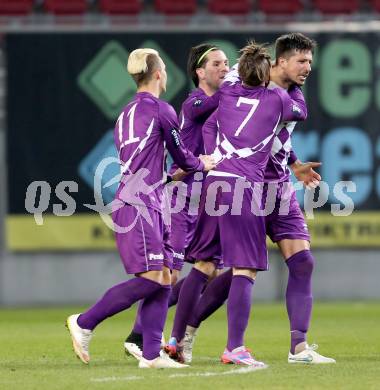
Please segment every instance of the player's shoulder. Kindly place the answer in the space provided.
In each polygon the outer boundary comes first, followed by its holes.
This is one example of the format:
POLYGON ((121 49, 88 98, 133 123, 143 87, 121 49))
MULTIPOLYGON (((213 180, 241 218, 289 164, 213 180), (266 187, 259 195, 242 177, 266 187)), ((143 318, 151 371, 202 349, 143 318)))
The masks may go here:
POLYGON ((241 82, 232 83, 224 82, 219 89, 221 96, 236 95, 238 95, 241 91, 241 82))
POLYGON ((280 87, 274 87, 272 88, 266 88, 267 94, 270 99, 277 101, 280 103, 286 98, 288 97, 288 92, 284 89, 280 87))
POLYGON ((159 117, 162 118, 169 119, 170 117, 171 121, 173 119, 177 120, 177 114, 173 106, 167 102, 163 100, 159 99, 157 99, 158 111, 159 117))
POLYGON ((207 99, 208 97, 204 91, 200 88, 197 88, 192 91, 189 94, 184 103, 185 106, 193 106, 200 105, 203 101, 207 99))
POLYGON ((189 94, 185 100, 182 105, 182 112, 187 116, 192 116, 192 113, 194 108, 202 106, 208 98, 208 97, 202 89, 198 88, 197 88, 192 91, 189 94))
POLYGON ((150 110, 154 111, 158 110, 159 106, 159 99, 152 95, 152 94, 145 92, 141 92, 143 93, 138 93, 135 98, 134 101, 138 103, 140 109, 146 110, 150 110))
POLYGON ((169 103, 163 100, 159 99, 157 99, 157 103, 160 110, 160 112, 171 113, 176 113, 174 107, 169 103))

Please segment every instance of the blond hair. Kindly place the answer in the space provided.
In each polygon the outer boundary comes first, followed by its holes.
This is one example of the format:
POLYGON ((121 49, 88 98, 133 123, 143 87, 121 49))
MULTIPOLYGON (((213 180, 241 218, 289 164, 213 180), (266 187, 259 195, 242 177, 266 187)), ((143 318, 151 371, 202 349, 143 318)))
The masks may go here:
POLYGON ((137 49, 131 52, 128 59, 127 69, 129 74, 132 76, 138 86, 145 83, 149 82, 151 78, 154 71, 160 68, 159 54, 156 50, 148 48, 140 48, 142 49, 137 49))

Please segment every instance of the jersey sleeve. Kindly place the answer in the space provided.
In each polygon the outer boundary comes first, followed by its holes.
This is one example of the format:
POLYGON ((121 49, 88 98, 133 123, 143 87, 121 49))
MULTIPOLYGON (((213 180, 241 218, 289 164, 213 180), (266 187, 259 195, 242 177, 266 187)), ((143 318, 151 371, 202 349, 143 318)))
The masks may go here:
POLYGON ((235 64, 226 75, 223 80, 222 85, 234 84, 241 81, 240 77, 238 73, 238 64, 235 64))
POLYGON ((282 104, 282 121, 304 121, 307 117, 307 109, 306 105, 302 91, 298 86, 293 86, 295 87, 291 87, 289 91, 287 91, 281 88, 276 88, 272 90, 280 97, 282 104))
POLYGON ((203 126, 202 129, 202 135, 206 154, 212 154, 216 147, 216 143, 218 127, 217 122, 217 109, 207 120, 203 126))
POLYGON ((159 105, 159 118, 164 140, 166 142, 166 146, 175 163, 182 169, 187 172, 201 171, 204 169, 204 165, 200 159, 192 154, 189 150, 185 148, 181 140, 178 130, 178 121, 176 113, 173 107, 166 103, 159 105))
POLYGON ((192 120, 198 120, 205 116, 208 116, 218 107, 220 95, 220 91, 216 91, 212 96, 202 95, 204 96, 194 96, 194 98, 187 100, 184 104, 182 108, 183 111, 188 118, 192 120))
POLYGON ((294 151, 293 150, 292 148, 290 151, 290 153, 288 159, 288 165, 291 165, 297 161, 298 159, 294 151))

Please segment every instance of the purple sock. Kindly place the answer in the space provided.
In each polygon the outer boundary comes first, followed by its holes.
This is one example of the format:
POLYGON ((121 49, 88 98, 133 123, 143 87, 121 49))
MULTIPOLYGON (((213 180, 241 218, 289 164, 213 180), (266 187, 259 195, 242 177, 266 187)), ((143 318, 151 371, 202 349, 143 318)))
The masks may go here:
MULTIPOLYGON (((168 307, 170 307, 176 305, 178 300, 179 293, 185 278, 183 278, 174 285, 171 289, 170 297, 169 298, 168 307)), ((133 330, 133 332, 139 334, 143 335, 143 330, 141 320, 141 309, 144 301, 140 301, 138 308, 134 325, 133 330)))
POLYGON ((138 308, 136 315, 134 326, 133 328, 133 332, 142 335, 143 333, 143 331, 141 321, 141 311, 143 303, 143 301, 142 299, 139 303, 138 308))
POLYGON ((178 341, 182 340, 185 334, 186 327, 192 313, 200 297, 202 291, 208 280, 208 276, 197 269, 193 268, 186 278, 180 291, 179 298, 175 315, 172 333, 171 336, 176 338, 178 341))
POLYGON ((168 301, 171 290, 171 286, 161 286, 161 288, 156 292, 143 300, 143 303, 141 309, 141 323, 143 331, 143 357, 149 360, 154 359, 159 356, 161 345, 161 339, 166 319, 168 308, 168 301))
POLYGON ((251 303, 251 297, 254 280, 244 275, 233 275, 231 285, 228 297, 227 309, 228 321, 228 338, 227 349, 231 351, 239 347, 244 345, 244 334, 247 327, 250 313, 251 303))
POLYGON ((286 301, 291 333, 291 346, 290 351, 293 355, 294 353, 296 345, 305 341, 306 341, 306 334, 308 330, 310 321, 313 301, 311 285, 311 279, 314 263, 314 258, 309 250, 304 250, 295 254, 286 260, 286 263, 289 269, 289 275, 286 293, 286 301))
POLYGON ((201 322, 205 320, 221 307, 228 297, 229 291, 231 285, 232 279, 232 268, 218 276, 214 279, 208 284, 197 305, 188 323, 191 326, 195 328, 199 328, 201 322))
POLYGON ((130 307, 134 303, 141 299, 148 297, 162 287, 159 283, 142 277, 137 277, 121 283, 109 289, 97 303, 88 310, 80 315, 78 319, 78 324, 81 328, 93 330, 98 324, 108 317, 110 317, 130 307))
POLYGON ((185 278, 183 278, 175 284, 172 288, 170 297, 169 298, 169 302, 168 307, 171 307, 177 304, 180 292, 180 291, 185 280, 185 278))

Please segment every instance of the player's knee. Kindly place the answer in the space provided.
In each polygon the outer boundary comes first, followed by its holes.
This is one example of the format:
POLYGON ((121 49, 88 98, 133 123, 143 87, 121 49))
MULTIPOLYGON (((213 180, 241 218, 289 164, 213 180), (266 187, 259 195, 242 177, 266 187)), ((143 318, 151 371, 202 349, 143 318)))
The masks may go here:
POLYGON ((213 262, 209 261, 197 261, 194 266, 194 268, 209 276, 211 276, 215 271, 215 265, 213 262))
MULTIPOLYGON (((307 277, 311 276, 312 272, 313 272, 315 260, 310 250, 304 250, 304 251, 297 253, 298 261, 293 263, 289 268, 290 270, 293 274, 294 275, 298 277, 307 277)), ((290 261, 289 265, 292 262, 290 261)))
POLYGON ((241 275, 244 276, 251 278, 253 280, 257 279, 256 278, 257 273, 256 269, 249 269, 237 268, 233 268, 233 276, 241 275))
POLYGON ((216 278, 217 277, 223 273, 223 269, 215 269, 214 273, 212 274, 212 278, 216 278))

